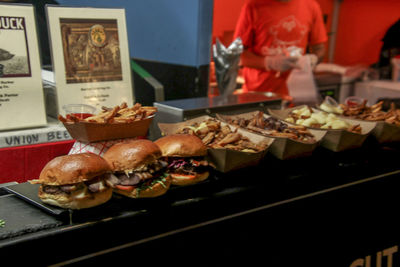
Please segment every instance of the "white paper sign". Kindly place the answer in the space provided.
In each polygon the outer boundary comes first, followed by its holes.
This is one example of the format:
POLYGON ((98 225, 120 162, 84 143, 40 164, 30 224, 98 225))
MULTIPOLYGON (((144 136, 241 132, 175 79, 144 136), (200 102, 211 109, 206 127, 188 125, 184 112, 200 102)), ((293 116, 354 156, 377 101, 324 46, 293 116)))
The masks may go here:
POLYGON ((86 104, 97 107, 97 113, 102 106, 113 107, 125 102, 130 106, 134 103, 131 76, 130 60, 126 26, 125 9, 90 8, 47 6, 47 13, 51 43, 52 59, 58 103, 58 113, 66 115, 62 107, 67 104, 86 104))
POLYGON ((0 4, 0 130, 6 130, 47 125, 41 75, 40 59, 36 29, 36 23, 34 17, 34 8, 30 5, 12 5, 0 4))

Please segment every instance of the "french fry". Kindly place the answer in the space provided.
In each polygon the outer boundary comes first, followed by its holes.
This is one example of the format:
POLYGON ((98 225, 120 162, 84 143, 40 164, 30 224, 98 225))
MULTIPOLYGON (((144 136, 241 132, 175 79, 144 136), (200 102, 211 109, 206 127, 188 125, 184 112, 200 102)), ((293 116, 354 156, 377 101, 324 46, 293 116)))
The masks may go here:
POLYGON ((309 142, 316 142, 312 133, 308 131, 306 127, 301 125, 290 125, 285 122, 279 121, 271 117, 269 118, 264 118, 263 112, 258 112, 251 119, 237 118, 231 118, 227 120, 228 123, 240 126, 249 130, 256 133, 259 133, 266 136, 272 136, 289 138, 302 141, 309 142))
POLYGON ((65 122, 67 122, 67 119, 61 115, 58 115, 58 120, 64 123, 65 122))
POLYGON ((359 119, 370 121, 384 121, 390 124, 400 125, 400 110, 396 108, 394 101, 390 105, 390 109, 386 112, 382 111, 383 101, 381 101, 371 106, 370 107, 366 106, 366 99, 363 103, 354 107, 350 107, 344 104, 340 104, 340 105, 344 111, 342 115, 353 117, 359 119))
POLYGON ((84 119, 80 119, 73 114, 69 114, 65 117, 59 115, 58 119, 62 122, 65 123, 89 122, 96 123, 130 123, 136 121, 142 120, 153 115, 157 112, 157 107, 151 107, 143 106, 139 103, 136 103, 133 107, 129 108, 126 102, 121 103, 123 104, 110 108, 103 106, 101 108, 102 111, 98 114, 88 117, 84 119))
POLYGON ((66 117, 68 118, 66 119, 71 120, 74 122, 78 122, 79 120, 80 119, 73 114, 68 114, 70 115, 66 117))
POLYGON ((118 112, 120 108, 121 107, 117 106, 115 107, 114 107, 112 111, 104 117, 104 121, 105 123, 109 123, 116 115, 118 112))
POLYGON ((124 109, 129 107, 128 106, 126 102, 124 102, 120 105, 120 109, 124 109))
POLYGON ((192 134, 197 136, 202 139, 203 143, 209 147, 214 148, 225 148, 239 151, 248 152, 259 152, 266 149, 269 145, 265 143, 256 144, 252 142, 246 137, 237 132, 238 128, 232 130, 228 125, 223 126, 220 122, 213 119, 210 119, 200 124, 196 123, 192 125, 187 125, 183 127, 176 132, 178 134, 192 134))

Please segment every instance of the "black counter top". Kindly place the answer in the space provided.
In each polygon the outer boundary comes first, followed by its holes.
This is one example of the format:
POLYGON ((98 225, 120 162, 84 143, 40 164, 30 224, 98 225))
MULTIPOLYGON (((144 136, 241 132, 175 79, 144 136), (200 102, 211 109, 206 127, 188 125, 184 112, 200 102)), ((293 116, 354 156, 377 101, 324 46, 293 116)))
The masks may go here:
POLYGON ((178 110, 198 110, 213 109, 217 108, 221 109, 234 106, 237 110, 241 105, 247 105, 272 102, 271 103, 277 102, 280 103, 281 97, 273 93, 267 92, 269 93, 245 93, 238 95, 233 95, 209 97, 188 98, 186 99, 170 100, 162 102, 156 102, 154 106, 164 106, 177 109, 178 110))
MULTIPOLYGON (((188 256, 198 255, 193 251, 199 249, 202 257, 188 266, 219 266, 234 262, 233 255, 240 256, 237 260, 246 262, 245 258, 259 259, 262 255, 259 246, 254 247, 253 240, 265 241, 265 230, 272 241, 264 245, 265 253, 272 252, 274 244, 281 246, 280 231, 285 230, 282 234, 286 239, 288 232, 292 234, 290 225, 297 224, 314 233, 309 236, 297 231, 292 238, 316 238, 320 241, 318 231, 312 223, 321 219, 319 215, 329 217, 333 209, 336 219, 343 221, 349 215, 353 205, 357 205, 356 214, 372 207, 377 199, 394 202, 386 198, 397 197, 397 181, 400 177, 400 146, 390 146, 376 145, 369 138, 362 148, 345 152, 335 153, 319 147, 310 157, 285 161, 281 161, 268 154, 258 166, 243 169, 226 174, 214 173, 204 182, 193 186, 172 188, 162 197, 151 199, 128 199, 122 196, 114 195, 111 201, 101 206, 90 209, 72 212, 71 218, 67 212, 61 216, 54 216, 12 195, 0 195, 0 218, 11 216, 10 207, 14 208, 13 212, 18 218, 18 213, 29 213, 33 218, 26 217, 26 228, 22 223, 15 225, 6 218, 6 226, 1 228, 0 253, 2 258, 8 257, 15 262, 39 262, 45 265, 62 262, 67 263, 72 259, 90 263, 107 259, 118 262, 130 254, 136 263, 154 254, 154 262, 177 250, 182 251, 188 256), (24 257, 14 258, 15 251, 23 252, 24 257), (18 228, 16 231, 6 234, 13 227, 18 228), (336 210, 335 200, 342 211, 336 210), (257 257, 250 251, 257 249, 257 257), (327 211, 319 206, 326 205, 327 211), (210 263, 212 256, 217 259, 210 263), (243 245, 243 240, 251 243, 243 245), (32 225, 29 220, 36 221, 32 225), (186 246, 194 246, 192 250, 186 246), (300 211, 305 213, 299 216, 300 211)), ((269 258, 276 266, 285 261, 279 253, 273 252, 277 258, 269 258)), ((183 265, 187 258, 179 255, 179 261, 175 258, 174 264, 183 265)), ((328 218, 323 226, 331 229, 335 224, 328 218)), ((306 256, 304 250, 297 246, 297 256, 306 256)), ((289 239, 290 247, 294 246, 293 240, 289 239)))

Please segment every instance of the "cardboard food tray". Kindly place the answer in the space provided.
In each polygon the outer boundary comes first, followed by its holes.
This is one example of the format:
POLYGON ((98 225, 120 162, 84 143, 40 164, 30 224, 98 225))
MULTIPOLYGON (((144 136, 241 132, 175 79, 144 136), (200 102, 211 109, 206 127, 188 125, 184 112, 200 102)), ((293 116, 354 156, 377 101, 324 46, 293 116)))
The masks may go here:
MULTIPOLYGON (((274 139, 255 134, 249 132, 234 126, 221 122, 222 125, 228 125, 232 130, 238 128, 238 132, 244 136, 248 137, 251 141, 255 143, 265 142, 269 145, 265 150, 257 153, 243 152, 230 149, 222 148, 215 149, 213 148, 208 148, 208 155, 209 159, 215 166, 217 171, 223 172, 227 172, 250 166, 254 166, 258 164, 263 157, 264 157, 274 140, 274 139)), ((163 135, 168 135, 175 134, 177 130, 184 126, 189 125, 195 123, 200 123, 212 117, 208 116, 202 116, 193 119, 182 122, 176 123, 159 123, 158 125, 163 135)))
MULTIPOLYGON (((302 157, 310 156, 327 132, 322 130, 308 129, 314 136, 316 141, 311 143, 304 142, 285 137, 272 136, 268 135, 263 135, 266 136, 275 139, 270 147, 269 152, 279 159, 284 160, 302 157)), ((239 118, 250 119, 259 112, 257 111, 230 116, 228 115, 224 115, 216 114, 217 118, 221 120, 226 122, 226 119, 233 118, 239 118)), ((265 118, 271 117, 264 113, 265 118)), ((264 134, 254 132, 255 134, 262 135, 264 134)), ((245 128, 244 129, 251 132, 252 131, 245 128)), ((290 125, 290 123, 284 122, 286 123, 290 125)))
POLYGON ((372 130, 371 134, 376 140, 379 144, 388 143, 399 142, 400 140, 400 126, 395 125, 388 123, 384 121, 369 121, 356 118, 350 116, 338 115, 339 117, 347 119, 350 119, 354 121, 366 123, 375 123, 376 125, 374 129, 372 130))
POLYGON ((63 123, 65 127, 73 139, 82 142, 87 142, 85 143, 93 142, 109 140, 126 138, 142 136, 146 136, 150 125, 154 117, 153 115, 142 120, 132 122, 128 123, 101 123, 85 122, 71 123, 67 122, 63 123))
POLYGON ((372 132, 372 136, 374 136, 378 143, 383 144, 381 143, 386 143, 399 142, 400 140, 400 127, 396 125, 390 124, 386 122, 382 121, 376 121, 376 126, 372 132))
MULTIPOLYGON (((322 129, 326 130, 326 134, 322 139, 320 145, 334 152, 338 152, 361 147, 364 142, 368 136, 373 131, 376 126, 376 123, 372 122, 359 121, 357 120, 341 117, 339 118, 353 125, 359 123, 362 129, 360 134, 350 132, 346 130, 332 129, 322 129)), ((282 110, 276 110, 268 109, 268 111, 272 116, 282 120, 286 119, 291 111, 296 109, 300 109, 304 107, 304 105, 282 110)), ((316 112, 322 112, 314 108, 312 109, 316 112)), ((318 129, 320 128, 306 127, 309 129, 318 129)))
MULTIPOLYGON (((345 118, 357 121, 368 122, 376 123, 376 127, 372 130, 371 134, 376 140, 379 144, 386 143, 399 142, 400 140, 400 126, 398 126, 388 123, 384 121, 372 121, 359 119, 353 116, 345 116, 341 114, 333 113, 342 118, 345 118)), ((318 109, 320 109, 318 104, 318 109)))
MULTIPOLYGON (((341 118, 350 119, 355 121, 359 121, 369 123, 376 123, 376 127, 372 130, 371 135, 375 137, 376 141, 381 144, 384 143, 400 142, 400 127, 386 122, 384 121, 371 121, 359 119, 353 116, 345 116, 341 114, 335 113, 334 114, 341 118)), ((317 110, 321 110, 318 105, 317 110)))
POLYGON ((359 122, 370 123, 375 123, 376 125, 374 129, 372 130, 371 134, 376 140, 379 144, 388 143, 399 142, 400 140, 400 126, 395 125, 388 123, 384 121, 369 121, 355 118, 346 116, 339 116, 342 118, 351 118, 351 120, 359 122))

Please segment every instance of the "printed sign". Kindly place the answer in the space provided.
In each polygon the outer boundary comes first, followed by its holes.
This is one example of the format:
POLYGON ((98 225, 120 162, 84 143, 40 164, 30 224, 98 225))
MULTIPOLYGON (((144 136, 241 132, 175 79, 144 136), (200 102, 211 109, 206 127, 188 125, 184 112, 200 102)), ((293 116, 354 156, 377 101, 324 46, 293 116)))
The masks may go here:
POLYGON ((385 266, 389 267, 398 266, 399 262, 397 253, 398 251, 398 246, 396 245, 391 247, 387 248, 382 251, 378 251, 375 255, 368 255, 364 258, 358 258, 351 263, 349 267, 369 267, 373 266, 380 267, 385 266))
POLYGON ((46 124, 46 120, 41 73, 40 61, 33 6, 29 5, 12 5, 0 4, 0 130, 5 130, 38 126, 42 126, 46 124))
POLYGON ((9 132, 0 132, 0 148, 13 147, 46 143, 70 140, 72 139, 68 132, 62 124, 53 124, 51 123, 45 127, 42 127, 34 129, 30 129, 20 130, 9 132))
POLYGON ((58 113, 65 115, 64 105, 71 104, 86 104, 97 107, 99 113, 102 106, 112 107, 126 101, 128 105, 133 105, 133 91, 131 78, 130 61, 124 9, 82 8, 74 8, 55 6, 47 6, 47 12, 52 51, 53 65, 58 103, 58 113))

